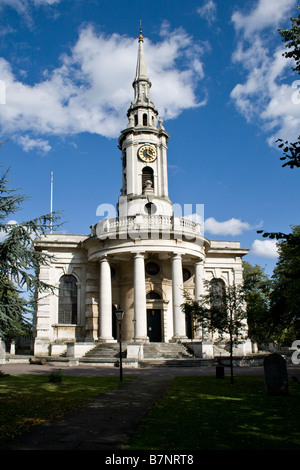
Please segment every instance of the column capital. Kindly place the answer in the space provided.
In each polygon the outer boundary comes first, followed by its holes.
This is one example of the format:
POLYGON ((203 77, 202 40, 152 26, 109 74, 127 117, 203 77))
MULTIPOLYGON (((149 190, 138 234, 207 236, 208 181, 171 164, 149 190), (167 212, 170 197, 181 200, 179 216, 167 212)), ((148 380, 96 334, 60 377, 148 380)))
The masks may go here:
POLYGON ((104 255, 100 257, 99 256, 99 261, 100 263, 105 262, 103 261, 109 262, 109 256, 106 254, 104 255))

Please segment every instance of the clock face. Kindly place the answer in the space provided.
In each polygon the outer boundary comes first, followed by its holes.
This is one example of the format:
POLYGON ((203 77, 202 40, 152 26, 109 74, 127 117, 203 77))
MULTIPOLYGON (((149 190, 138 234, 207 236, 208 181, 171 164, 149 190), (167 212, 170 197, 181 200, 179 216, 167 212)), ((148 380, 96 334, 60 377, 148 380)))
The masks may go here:
POLYGON ((138 155, 141 160, 148 163, 151 162, 155 161, 156 157, 157 157, 156 150, 154 147, 147 144, 142 146, 141 146, 138 151, 138 155))

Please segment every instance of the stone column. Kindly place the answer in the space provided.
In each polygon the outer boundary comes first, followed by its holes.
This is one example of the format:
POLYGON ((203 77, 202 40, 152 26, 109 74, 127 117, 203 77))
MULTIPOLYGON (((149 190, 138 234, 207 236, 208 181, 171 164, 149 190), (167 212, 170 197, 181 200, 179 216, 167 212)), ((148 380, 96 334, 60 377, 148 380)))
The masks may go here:
MULTIPOLYGON (((201 295, 205 294, 204 293, 204 261, 200 259, 195 263, 195 299, 196 301, 200 299, 201 295)), ((195 339, 202 339, 203 335, 202 327, 198 326, 195 332, 195 339)))
POLYGON ((136 341, 147 341, 147 326, 146 303, 145 278, 145 268, 144 255, 141 253, 136 253, 134 256, 134 315, 136 330, 136 341))
POLYGON ((173 330, 175 340, 182 338, 186 338, 186 324, 185 315, 181 308, 181 304, 184 302, 183 289, 182 259, 180 254, 175 254, 172 258, 172 288, 173 310, 173 324, 174 332, 173 330))
POLYGON ((200 296, 204 294, 204 264, 203 260, 200 260, 195 263, 195 300, 199 300, 200 296))
POLYGON ((104 342, 108 342, 113 340, 112 333, 112 302, 111 279, 111 272, 110 265, 106 256, 105 258, 100 259, 100 282, 99 305, 99 326, 100 332, 99 339, 104 342))

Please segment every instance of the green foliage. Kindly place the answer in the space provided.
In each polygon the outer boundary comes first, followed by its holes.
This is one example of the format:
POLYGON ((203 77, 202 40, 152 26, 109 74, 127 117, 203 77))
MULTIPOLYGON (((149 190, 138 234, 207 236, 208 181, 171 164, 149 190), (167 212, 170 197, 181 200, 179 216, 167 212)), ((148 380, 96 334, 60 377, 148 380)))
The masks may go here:
MULTIPOLYGON (((283 39, 286 44, 285 46, 288 50, 282 54, 289 59, 294 59, 295 65, 292 70, 300 74, 300 13, 297 18, 292 16, 291 20, 292 24, 290 29, 282 30, 284 29, 279 29, 279 32, 283 39)), ((281 149, 283 149, 284 156, 279 159, 286 162, 282 166, 284 167, 289 166, 292 170, 294 167, 299 168, 300 166, 300 135, 297 141, 292 143, 279 139, 275 142, 279 142, 281 143, 277 146, 281 149)), ((300 6, 297 6, 298 10, 300 10, 300 6)))
POLYGON ((273 288, 270 305, 271 312, 274 328, 280 333, 279 340, 287 345, 291 345, 292 342, 300 337, 300 314, 299 310, 300 300, 300 226, 292 226, 292 234, 294 242, 282 241, 278 244, 279 250, 279 258, 273 273, 273 288))
MULTIPOLYGON (((292 70, 300 73, 300 13, 297 17, 292 17, 291 19, 292 25, 290 29, 282 30, 284 29, 279 29, 279 33, 282 35, 283 40, 286 44, 287 51, 283 54, 286 58, 291 58, 295 60, 295 65, 292 70)), ((300 6, 297 6, 298 10, 300 10, 300 6)))
POLYGON ((277 146, 282 149, 283 149, 284 156, 279 159, 282 160, 286 160, 286 162, 281 166, 283 167, 288 166, 292 169, 295 167, 300 167, 300 136, 299 136, 297 141, 296 142, 290 143, 287 141, 284 142, 282 139, 277 139, 276 143, 277 142, 281 143, 277 146))
POLYGON ((211 283, 206 282, 207 294, 201 296, 198 301, 192 300, 186 292, 185 297, 185 302, 181 307, 185 314, 193 318, 194 322, 209 332, 216 333, 219 335, 219 339, 225 339, 229 347, 231 368, 231 378, 233 382, 232 357, 233 359, 233 347, 239 344, 240 340, 245 338, 246 321, 245 295, 244 288, 238 285, 233 285, 225 286, 221 291, 214 288, 211 283))
POLYGON ((245 296, 247 307, 248 336, 255 342, 262 343, 272 341, 274 341, 272 334, 270 308, 270 297, 272 289, 272 281, 264 272, 262 268, 258 265, 253 266, 247 262, 243 262, 243 272, 245 296))
POLYGON ((58 214, 49 214, 23 222, 17 223, 8 222, 19 209, 27 197, 20 195, 17 190, 9 188, 8 170, 1 173, 0 182, 0 232, 3 238, 0 244, 0 336, 12 337, 24 333, 28 330, 28 315, 32 314, 35 305, 36 293, 48 291, 52 287, 40 281, 38 275, 40 266, 48 264, 50 260, 49 255, 38 251, 33 248, 33 240, 49 231, 50 221, 57 229, 58 214), (29 297, 25 300, 23 296, 24 292, 29 297))
POLYGON ((61 383, 62 381, 62 372, 60 368, 59 370, 52 372, 49 376, 49 382, 57 383, 61 383))
POLYGON ((182 305, 182 309, 186 315, 190 315, 197 324, 203 327, 208 331, 213 333, 217 332, 222 339, 229 334, 232 344, 238 344, 240 336, 242 336, 245 327, 244 320, 246 316, 245 307, 245 295, 243 287, 236 285, 224 286, 222 294, 211 288, 210 283, 206 281, 207 290, 207 294, 201 296, 199 301, 192 300, 188 293, 184 293, 186 302, 182 305))

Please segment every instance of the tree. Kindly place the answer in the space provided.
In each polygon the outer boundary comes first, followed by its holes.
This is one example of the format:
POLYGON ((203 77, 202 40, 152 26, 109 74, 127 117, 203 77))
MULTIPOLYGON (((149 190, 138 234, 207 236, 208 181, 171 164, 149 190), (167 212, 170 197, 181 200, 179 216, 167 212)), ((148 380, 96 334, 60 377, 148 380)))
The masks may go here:
MULTIPOLYGON (((283 39, 286 44, 285 47, 289 50, 283 53, 284 56, 289 59, 294 59, 295 65, 292 70, 300 74, 300 15, 299 13, 298 18, 294 17, 291 18, 292 25, 290 29, 279 29, 279 32, 283 39)), ((279 139, 275 142, 281 142, 277 147, 282 148, 285 155, 280 160, 287 160, 282 166, 284 167, 289 165, 292 170, 294 167, 300 167, 300 135, 297 141, 293 143, 279 139)), ((300 10, 300 6, 297 6, 298 10, 300 10)))
POLYGON ((278 243, 279 253, 279 257, 272 277, 273 281, 273 288, 270 300, 270 311, 272 318, 273 327, 277 332, 279 340, 289 346, 295 339, 299 339, 300 335, 300 243, 300 225, 292 226, 293 243, 283 240, 278 243))
POLYGON ((264 272, 262 268, 258 265, 253 266, 247 262, 243 262, 243 272, 244 284, 245 298, 247 306, 247 312, 248 334, 251 339, 255 342, 260 343, 268 342, 272 340, 272 331, 270 327, 271 322, 270 311, 270 298, 272 287, 272 281, 264 272))
POLYGON ((292 143, 290 143, 287 141, 283 142, 283 140, 278 138, 276 142, 281 142, 278 146, 279 148, 283 148, 284 156, 279 159, 282 160, 288 160, 281 166, 283 167, 288 166, 292 169, 295 167, 299 168, 300 166, 300 136, 299 136, 297 141, 292 143))
MULTIPOLYGON (((300 15, 299 13, 298 18, 294 17, 291 18, 292 25, 290 29, 280 29, 278 30, 286 44, 286 48, 290 49, 282 54, 286 57, 294 59, 296 65, 291 69, 300 74, 300 15)), ((290 143, 281 139, 276 140, 281 143, 277 146, 283 149, 284 156, 279 159, 287 161, 281 167, 289 166, 291 169, 300 167, 300 135, 297 141, 290 143)), ((292 234, 286 234, 279 232, 265 232, 260 230, 256 233, 263 233, 263 237, 267 237, 272 239, 283 240, 292 245, 299 242, 298 238, 295 239, 292 234)), ((300 10, 300 6, 297 6, 298 10, 300 10)))
POLYGON ((234 346, 237 346, 242 338, 245 339, 246 319, 245 296, 243 287, 239 285, 233 285, 227 286, 223 283, 212 282, 206 283, 207 289, 207 294, 201 296, 200 301, 192 300, 188 293, 185 294, 185 303, 182 304, 182 309, 184 313, 192 318, 197 326, 196 328, 200 327, 209 332, 218 334, 220 339, 225 339, 229 347, 230 359, 231 383, 233 383, 233 352, 234 346))
POLYGON ((25 331, 28 326, 28 315, 32 310, 36 293, 48 291, 52 287, 40 281, 38 276, 39 266, 47 264, 51 259, 47 254, 39 252, 33 249, 33 239, 48 232, 50 222, 55 223, 57 228, 58 213, 49 214, 27 221, 19 223, 7 223, 27 198, 18 194, 17 190, 9 189, 8 170, 5 170, 0 177, 0 231, 4 238, 0 243, 0 337, 12 337, 25 331), (26 294, 29 298, 25 298, 22 294, 26 294))
MULTIPOLYGON (((286 44, 287 51, 283 54, 286 58, 290 58, 294 59, 295 63, 295 67, 292 67, 292 70, 300 73, 300 15, 299 13, 298 18, 294 17, 291 18, 292 25, 290 29, 279 29, 279 32, 283 38, 283 40, 286 44)), ((298 6, 297 9, 300 10, 300 6, 298 6)))

